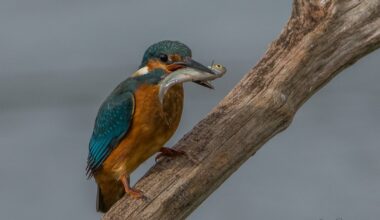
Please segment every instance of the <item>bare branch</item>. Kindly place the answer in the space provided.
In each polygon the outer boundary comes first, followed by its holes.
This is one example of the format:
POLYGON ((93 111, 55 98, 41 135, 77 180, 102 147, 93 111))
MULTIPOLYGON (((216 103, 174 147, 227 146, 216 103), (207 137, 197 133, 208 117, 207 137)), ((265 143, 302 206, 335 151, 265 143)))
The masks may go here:
POLYGON ((273 42, 262 59, 211 112, 177 143, 176 147, 185 150, 198 162, 194 163, 186 158, 164 161, 157 164, 137 183, 137 188, 142 190, 148 197, 148 201, 136 201, 126 197, 121 200, 104 216, 102 220, 119 219, 183 219, 191 213, 206 198, 265 143, 269 139, 279 132, 288 127, 295 113, 306 100, 338 73, 365 55, 376 49, 380 46, 380 0, 295 0, 291 17, 277 40, 273 42))

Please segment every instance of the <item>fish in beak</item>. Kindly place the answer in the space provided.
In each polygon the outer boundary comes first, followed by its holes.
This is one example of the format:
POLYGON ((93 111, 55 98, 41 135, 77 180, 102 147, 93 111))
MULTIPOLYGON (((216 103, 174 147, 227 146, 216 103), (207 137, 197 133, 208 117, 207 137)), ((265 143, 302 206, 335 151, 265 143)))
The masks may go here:
POLYGON ((206 85, 213 88, 211 84, 208 82, 221 77, 226 73, 226 68, 219 64, 215 64, 209 67, 206 67, 194 61, 193 65, 182 68, 175 71, 165 77, 159 84, 159 99, 161 103, 163 103, 164 97, 167 91, 173 86, 180 83, 192 81, 202 85, 206 85))
MULTIPOLYGON (((174 66, 174 70, 175 69, 179 67, 180 68, 187 67, 195 69, 212 74, 214 74, 214 72, 209 68, 198 62, 194 60, 190 57, 186 57, 183 61, 175 62, 170 65, 170 66, 174 66)), ((193 82, 210 89, 214 89, 214 87, 209 82, 203 81, 194 80, 193 82)), ((170 67, 169 69, 171 69, 170 67)))

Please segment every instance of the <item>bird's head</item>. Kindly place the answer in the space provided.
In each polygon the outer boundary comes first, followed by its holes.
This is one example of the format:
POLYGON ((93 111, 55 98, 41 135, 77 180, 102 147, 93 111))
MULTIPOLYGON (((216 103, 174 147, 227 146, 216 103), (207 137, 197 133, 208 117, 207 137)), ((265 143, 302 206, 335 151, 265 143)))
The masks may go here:
MULTIPOLYGON (((161 41, 150 46, 145 52, 139 69, 132 75, 135 76, 144 75, 149 73, 156 69, 162 69, 167 75, 172 73, 180 69, 185 68, 190 68, 195 70, 204 72, 210 74, 215 74, 211 69, 199 63, 192 59, 192 53, 189 47, 182 43, 178 41, 174 41, 164 40, 166 41, 161 41)), ((206 82, 199 81, 193 80, 199 84, 206 87, 212 86, 206 82)))

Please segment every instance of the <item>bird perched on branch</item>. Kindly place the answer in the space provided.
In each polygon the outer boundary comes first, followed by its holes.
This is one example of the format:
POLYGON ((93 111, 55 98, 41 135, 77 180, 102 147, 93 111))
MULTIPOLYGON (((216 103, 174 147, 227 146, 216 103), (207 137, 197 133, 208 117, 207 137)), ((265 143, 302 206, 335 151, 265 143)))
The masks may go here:
MULTIPOLYGON (((89 152, 87 164, 87 173, 89 177, 94 176, 98 186, 97 210, 105 212, 126 193, 133 198, 142 198, 144 193, 131 187, 129 183, 129 176, 140 164, 157 152, 161 152, 162 155, 173 156, 184 153, 184 152, 169 148, 163 146, 175 132, 179 124, 183 106, 183 81, 173 81, 161 103, 158 97, 160 87, 159 83, 167 76, 174 72, 184 68, 200 72, 205 75, 215 74, 212 70, 193 60, 190 48, 177 41, 161 41, 149 47, 146 51, 139 69, 128 78, 117 86, 102 104, 98 112, 89 146, 89 152)), ((194 82, 207 87, 212 86, 207 82, 193 78, 194 82)))

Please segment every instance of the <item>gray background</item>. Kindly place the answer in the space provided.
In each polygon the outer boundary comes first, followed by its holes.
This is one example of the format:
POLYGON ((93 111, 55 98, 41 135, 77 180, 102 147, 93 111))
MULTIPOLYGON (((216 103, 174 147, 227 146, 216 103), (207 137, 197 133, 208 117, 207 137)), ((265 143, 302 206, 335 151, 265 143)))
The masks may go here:
MULTIPOLYGON (((144 51, 150 44, 163 39, 174 39, 183 41, 192 48, 195 59, 207 64, 214 60, 227 66, 229 71, 225 77, 215 82, 216 90, 212 91, 193 85, 187 85, 185 110, 181 126, 168 145, 173 144, 198 121, 206 115, 219 101, 259 59, 271 41, 278 35, 290 14, 291 0, 243 0, 239 1, 219 0, 208 1, 196 0, 125 1, 71 0, 0 0, 0 7, 0 185, 0 219, 97 219, 101 216, 95 212, 96 187, 93 180, 87 180, 84 172, 87 154, 87 146, 98 107, 111 90, 137 68, 144 51)), ((379 64, 380 50, 363 59, 340 75, 308 101, 297 114, 291 127, 267 143, 254 157, 246 163, 194 212, 188 219, 315 219, 334 220, 341 217, 345 219, 380 219, 380 156, 379 137, 380 131, 379 64)), ((154 162, 148 161, 133 176, 134 180, 143 174, 154 162)))

